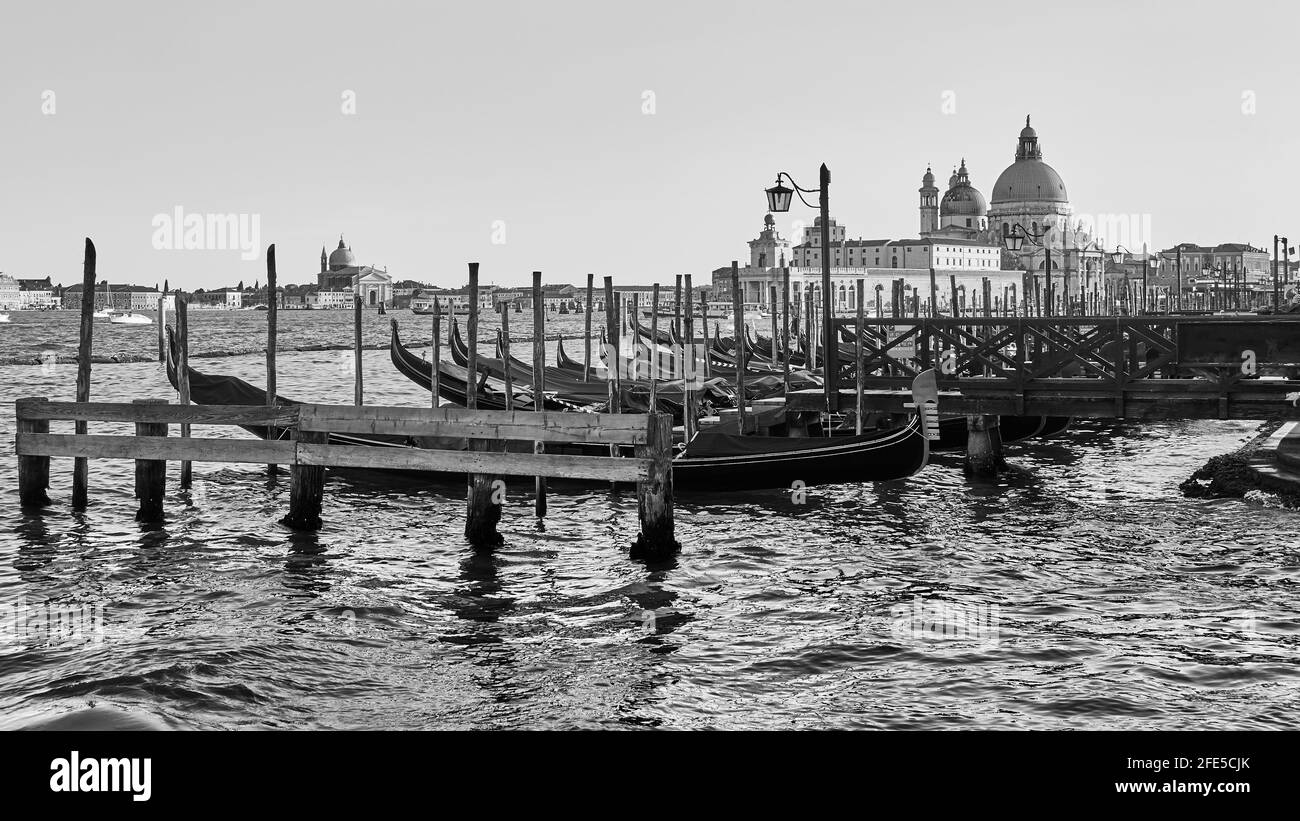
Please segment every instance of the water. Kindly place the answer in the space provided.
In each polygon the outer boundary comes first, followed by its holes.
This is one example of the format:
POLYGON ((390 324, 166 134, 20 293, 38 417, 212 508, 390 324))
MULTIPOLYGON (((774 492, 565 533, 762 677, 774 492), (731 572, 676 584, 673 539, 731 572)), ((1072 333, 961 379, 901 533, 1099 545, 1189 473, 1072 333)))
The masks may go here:
MULTIPOLYGON (((0 727, 315 728, 1290 728, 1300 719, 1297 513, 1239 501, 1183 499, 1176 485, 1210 456, 1231 450, 1253 435, 1251 423, 1198 421, 1115 427, 1082 422, 1057 439, 1007 448, 1016 470, 996 483, 966 480, 956 456, 943 456, 912 481, 810 489, 806 504, 794 505, 788 492, 678 497, 676 526, 684 551, 672 562, 651 566, 627 557, 636 529, 636 495, 596 490, 552 495, 544 530, 535 525, 526 481, 512 483, 502 526, 506 547, 478 556, 462 542, 464 485, 398 486, 332 479, 326 489, 325 529, 312 535, 291 533, 276 522, 287 509, 287 478, 272 483, 254 466, 196 465, 193 493, 180 492, 171 467, 164 525, 135 523, 130 463, 91 463, 91 508, 83 515, 69 511, 70 463, 53 462, 50 508, 40 516, 18 514, 12 456, 0 475, 0 604, 25 603, 28 615, 83 602, 103 615, 101 635, 0 634, 0 727), (937 635, 927 629, 936 619, 960 634, 937 635)), ((350 402, 350 357, 331 350, 280 353, 280 388, 287 397, 350 402)), ((156 363, 96 365, 93 399, 124 400, 171 394, 156 363)), ((75 366, 0 366, 0 400, 32 395, 72 398, 75 366)), ((233 341, 253 347, 261 314, 192 314, 195 353, 233 341)), ((365 352, 367 402, 419 405, 428 398, 393 370, 384 351, 365 352)), ((310 313, 283 344, 347 344, 351 334, 343 314, 310 313)), ((198 368, 263 381, 260 354, 196 361, 198 368)), ((46 315, 45 339, 25 325, 23 346, 69 342, 64 318, 46 315)), ((157 330, 124 329, 123 349, 148 351, 157 330)), ((13 413, 0 413, 0 444, 13 454, 13 413)), ((368 316, 367 338, 383 342, 383 319, 368 316)))

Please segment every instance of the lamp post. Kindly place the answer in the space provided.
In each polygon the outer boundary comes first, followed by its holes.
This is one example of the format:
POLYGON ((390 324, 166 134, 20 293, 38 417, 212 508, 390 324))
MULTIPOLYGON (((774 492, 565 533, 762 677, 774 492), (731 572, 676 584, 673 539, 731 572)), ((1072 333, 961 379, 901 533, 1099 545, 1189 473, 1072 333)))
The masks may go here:
POLYGON ((819 189, 808 189, 800 187, 789 173, 778 172, 775 186, 766 189, 769 211, 781 213, 788 212, 794 195, 798 194, 801 201, 808 207, 813 207, 802 194, 818 193, 822 232, 821 248, 823 331, 824 344, 823 363, 825 402, 827 414, 838 410, 838 350, 833 319, 830 269, 831 265, 831 248, 828 192, 830 181, 830 173, 826 165, 822 164, 819 171, 819 189), (782 177, 789 181, 791 189, 782 184, 782 177))
POLYGON ((1052 297, 1051 248, 1041 240, 1048 234, 1047 229, 1030 231, 1017 221, 1003 238, 1006 249, 1014 253, 1022 249, 1023 243, 1027 240, 1045 250, 1045 293, 1046 311, 1043 306, 1040 302, 1040 312, 1044 315, 1051 315, 1052 297))

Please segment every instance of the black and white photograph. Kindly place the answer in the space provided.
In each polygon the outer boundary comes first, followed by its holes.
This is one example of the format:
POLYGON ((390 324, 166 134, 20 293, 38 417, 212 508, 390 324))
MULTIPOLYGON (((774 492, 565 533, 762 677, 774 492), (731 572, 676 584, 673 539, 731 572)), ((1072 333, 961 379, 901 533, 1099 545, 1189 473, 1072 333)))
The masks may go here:
POLYGON ((56 806, 153 807, 189 788, 271 778, 271 762, 361 745, 471 746, 490 759, 531 738, 562 739, 580 759, 703 755, 695 740, 740 752, 834 736, 854 757, 892 748, 874 778, 925 790, 933 777, 899 761, 943 750, 979 788, 1055 773, 1055 794, 1133 806, 1138 792, 1197 798, 1220 810, 1270 791, 1265 777, 1300 763, 1285 737, 1300 724, 1300 228, 1292 178, 1300 145, 1300 12, 1287 4, 1099 1, 1090 4, 519 0, 489 2, 55 2, 5 7, 0 83, 0 731, 11 782, 56 806), (1086 770, 1050 770, 1058 744, 1086 770))

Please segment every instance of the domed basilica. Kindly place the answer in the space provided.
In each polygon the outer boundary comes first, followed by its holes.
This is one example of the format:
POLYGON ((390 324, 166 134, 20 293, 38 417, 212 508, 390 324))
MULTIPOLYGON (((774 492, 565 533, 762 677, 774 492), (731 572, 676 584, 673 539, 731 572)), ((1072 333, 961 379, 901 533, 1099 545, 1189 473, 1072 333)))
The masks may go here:
POLYGON ((1021 130, 1013 162, 998 176, 987 204, 984 195, 973 185, 964 159, 949 179, 947 189, 941 196, 931 169, 927 167, 920 190, 920 231, 922 237, 962 239, 996 245, 1003 249, 1003 267, 1040 272, 1046 265, 1046 249, 1052 249, 1052 270, 1070 273, 1101 271, 1103 250, 1096 239, 1075 220, 1062 178, 1044 159, 1037 135, 1027 116, 1025 127, 1021 130), (1006 250, 1003 239, 1018 227, 1025 240, 1019 253, 1006 250))

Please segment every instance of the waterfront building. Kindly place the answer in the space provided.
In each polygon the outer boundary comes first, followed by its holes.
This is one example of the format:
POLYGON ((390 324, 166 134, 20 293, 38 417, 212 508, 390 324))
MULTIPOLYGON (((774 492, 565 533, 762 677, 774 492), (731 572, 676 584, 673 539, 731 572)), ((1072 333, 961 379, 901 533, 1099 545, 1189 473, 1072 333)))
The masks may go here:
POLYGON ((21 293, 18 281, 10 275, 0 274, 0 310, 16 310, 21 308, 21 293))
POLYGON ((383 305, 392 307, 393 303, 393 281, 387 270, 368 265, 359 265, 352 250, 340 235, 338 247, 327 256, 325 248, 321 248, 320 267, 317 283, 320 292, 350 291, 362 299, 363 304, 371 306, 383 305))

